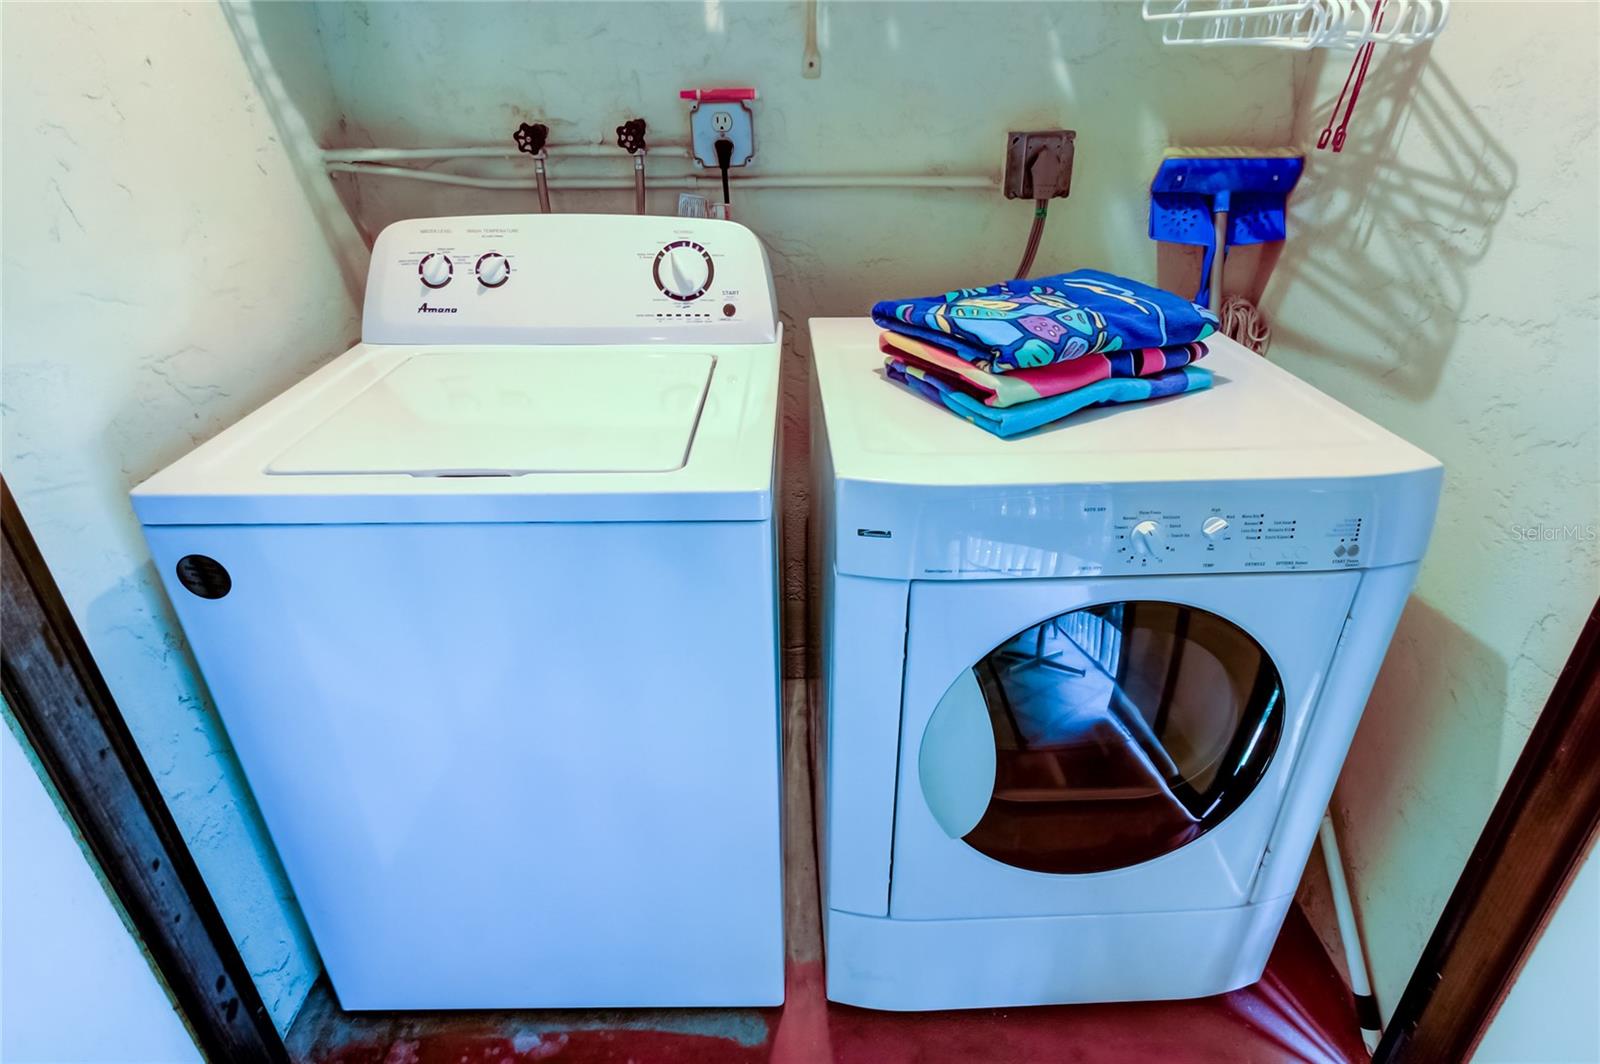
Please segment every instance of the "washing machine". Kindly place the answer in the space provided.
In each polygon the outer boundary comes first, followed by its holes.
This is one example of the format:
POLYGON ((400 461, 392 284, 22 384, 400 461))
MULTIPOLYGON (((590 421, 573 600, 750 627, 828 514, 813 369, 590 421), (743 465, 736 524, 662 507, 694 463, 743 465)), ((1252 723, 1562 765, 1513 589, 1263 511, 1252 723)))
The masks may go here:
POLYGON ((783 992, 779 689, 773 489, 780 339, 768 262, 755 235, 735 223, 646 216, 535 215, 434 218, 391 224, 373 246, 360 343, 132 492, 152 555, 343 1007, 354 1010, 775 1004, 783 992))
POLYGON ((999 440, 884 380, 875 325, 864 319, 812 320, 815 562, 822 584, 822 675, 815 730, 828 996, 837 1002, 899 1010, 1199 997, 1231 990, 1260 978, 1430 534, 1443 470, 1434 459, 1228 339, 1209 339, 1213 389, 1135 406, 1099 409, 1017 440, 999 440))

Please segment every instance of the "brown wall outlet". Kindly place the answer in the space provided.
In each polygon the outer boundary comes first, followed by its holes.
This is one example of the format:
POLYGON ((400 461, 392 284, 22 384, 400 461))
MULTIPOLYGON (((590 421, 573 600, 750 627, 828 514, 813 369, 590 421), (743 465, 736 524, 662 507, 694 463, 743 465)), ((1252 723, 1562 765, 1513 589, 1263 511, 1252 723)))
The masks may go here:
POLYGON ((1075 130, 1045 130, 1040 131, 1012 131, 1008 132, 1003 187, 1005 198, 1036 199, 1028 167, 1042 148, 1055 148, 1061 160, 1061 177, 1053 198, 1068 197, 1074 152, 1075 130))

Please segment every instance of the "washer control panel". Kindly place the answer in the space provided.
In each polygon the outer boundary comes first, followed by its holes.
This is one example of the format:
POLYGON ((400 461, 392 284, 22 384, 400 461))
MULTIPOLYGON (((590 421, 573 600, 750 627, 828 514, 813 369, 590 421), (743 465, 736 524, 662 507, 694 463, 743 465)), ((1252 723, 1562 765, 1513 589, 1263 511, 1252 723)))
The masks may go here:
POLYGON ((763 247, 751 231, 733 222, 668 216, 566 215, 514 215, 421 219, 393 223, 381 233, 373 248, 363 318, 363 339, 370 343, 627 344, 631 343, 758 344, 775 342, 778 330, 771 273, 763 247))

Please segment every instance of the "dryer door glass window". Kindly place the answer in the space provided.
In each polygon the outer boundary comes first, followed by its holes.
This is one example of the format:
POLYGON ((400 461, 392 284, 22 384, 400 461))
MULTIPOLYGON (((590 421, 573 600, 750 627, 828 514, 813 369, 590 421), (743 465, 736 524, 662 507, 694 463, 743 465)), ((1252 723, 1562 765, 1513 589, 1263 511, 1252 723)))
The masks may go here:
POLYGON ((952 684, 930 720, 920 754, 920 778, 930 807, 944 830, 995 860, 1047 873, 1090 873, 1130 866, 1174 851, 1217 825, 1248 796, 1263 775, 1282 731, 1283 691, 1278 672, 1262 647, 1241 628, 1207 611, 1168 602, 1142 601, 1101 605, 1066 613, 1029 628, 993 650, 952 684))

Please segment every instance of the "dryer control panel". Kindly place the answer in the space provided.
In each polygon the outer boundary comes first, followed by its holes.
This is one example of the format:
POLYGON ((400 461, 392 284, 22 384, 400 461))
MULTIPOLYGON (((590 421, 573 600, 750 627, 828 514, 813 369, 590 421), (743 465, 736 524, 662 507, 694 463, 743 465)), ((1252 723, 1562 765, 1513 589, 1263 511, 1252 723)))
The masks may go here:
POLYGON ((1100 572, 1133 572, 1171 570, 1194 572, 1350 568, 1359 566, 1368 509, 1355 500, 1332 503, 1326 496, 1310 495, 1300 500, 1280 502, 1272 511, 1252 505, 1111 505, 1108 511, 1108 551, 1100 562, 1100 572))
POLYGON ((735 222, 646 215, 536 214, 417 219, 394 223, 382 231, 373 248, 364 306, 363 341, 381 344, 762 344, 776 342, 778 327, 772 279, 764 249, 751 231, 735 222))
POLYGON ((1302 481, 1254 486, 1238 484, 1187 484, 937 489, 840 483, 833 531, 839 571, 895 579, 973 579, 1353 569, 1394 563, 1422 545, 1378 538, 1382 527, 1413 527, 1412 515, 1381 512, 1393 496, 1367 488, 1302 481))

